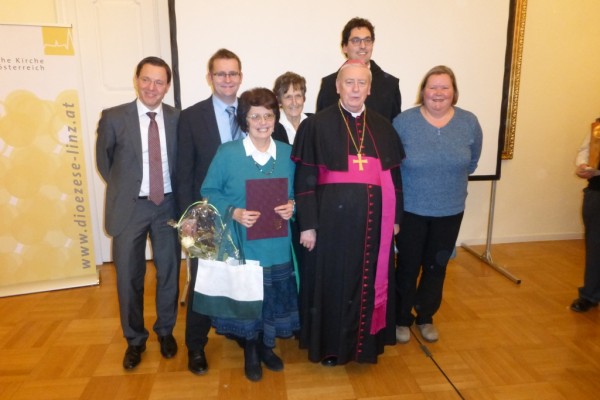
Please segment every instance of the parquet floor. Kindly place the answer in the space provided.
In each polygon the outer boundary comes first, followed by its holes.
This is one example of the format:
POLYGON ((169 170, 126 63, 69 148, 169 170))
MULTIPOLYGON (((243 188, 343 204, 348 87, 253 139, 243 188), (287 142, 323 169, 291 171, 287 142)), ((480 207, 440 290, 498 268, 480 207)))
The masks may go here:
MULTIPOLYGON (((113 264, 100 266, 101 286, 4 298, 0 298, 0 399, 20 400, 25 399, 217 399, 222 400, 285 399, 289 400, 394 399, 416 400, 431 399, 550 399, 600 399, 600 311, 596 308, 585 314, 576 314, 568 309, 582 280, 583 242, 569 241, 493 245, 493 258, 522 280, 520 285, 515 284, 460 248, 449 266, 442 307, 435 320, 441 336, 437 343, 422 345, 414 335, 409 343, 387 348, 376 365, 351 364, 329 369, 309 362, 294 340, 278 341, 277 351, 285 361, 285 371, 277 373, 265 370, 263 380, 253 384, 243 377, 243 353, 235 343, 211 334, 207 350, 210 369, 206 376, 196 376, 187 371, 187 354, 184 344, 185 311, 181 308, 175 332, 181 350, 174 359, 166 360, 161 357, 156 339, 152 333, 139 367, 132 372, 125 372, 121 365, 125 344, 119 325, 113 264)), ((154 321, 153 268, 149 265, 145 303, 147 327, 154 321)))

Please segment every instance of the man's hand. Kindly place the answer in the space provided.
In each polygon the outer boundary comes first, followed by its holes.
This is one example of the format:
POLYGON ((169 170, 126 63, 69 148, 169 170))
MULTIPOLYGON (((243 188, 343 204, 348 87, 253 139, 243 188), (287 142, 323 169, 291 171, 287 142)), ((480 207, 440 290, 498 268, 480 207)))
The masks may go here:
POLYGON ((310 251, 312 251, 315 245, 316 241, 316 230, 314 229, 309 229, 311 230, 302 231, 300 237, 300 244, 302 245, 310 251))

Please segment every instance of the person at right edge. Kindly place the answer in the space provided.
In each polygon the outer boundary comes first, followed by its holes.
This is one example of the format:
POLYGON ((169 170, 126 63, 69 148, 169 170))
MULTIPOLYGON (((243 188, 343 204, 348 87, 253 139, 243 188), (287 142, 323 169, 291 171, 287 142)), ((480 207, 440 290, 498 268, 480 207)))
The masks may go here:
POLYGON ((575 172, 578 177, 588 180, 588 186, 584 189, 584 193, 582 209, 585 237, 585 259, 584 280, 583 287, 579 287, 579 297, 572 302, 570 309, 576 312, 586 312, 591 308, 597 306, 600 299, 600 171, 590 166, 590 137, 588 133, 579 149, 576 160, 577 167, 575 172))
MULTIPOLYGON (((356 17, 347 22, 343 29, 341 44, 342 50, 348 60, 360 60, 368 66, 371 72, 372 78, 370 93, 365 102, 366 106, 371 110, 376 111, 391 122, 401 111, 401 96, 399 86, 399 79, 381 69, 371 58, 375 41, 375 29, 369 20, 356 17)), ((329 106, 337 103, 339 98, 336 88, 337 71, 322 79, 321 86, 317 97, 316 112, 321 111, 329 106)))
POLYGON ((401 229, 396 238, 397 249, 396 290, 396 338, 399 343, 407 343, 410 339, 410 327, 414 321, 423 339, 429 342, 438 341, 439 334, 433 323, 433 317, 440 307, 447 264, 455 247, 464 211, 467 192, 468 176, 475 171, 481 153, 482 141, 482 131, 476 116, 470 112, 455 106, 458 99, 458 89, 453 71, 445 66, 437 66, 428 71, 421 83, 416 107, 406 110, 394 119, 393 124, 403 144, 406 156, 401 165, 404 196, 404 212, 401 229))

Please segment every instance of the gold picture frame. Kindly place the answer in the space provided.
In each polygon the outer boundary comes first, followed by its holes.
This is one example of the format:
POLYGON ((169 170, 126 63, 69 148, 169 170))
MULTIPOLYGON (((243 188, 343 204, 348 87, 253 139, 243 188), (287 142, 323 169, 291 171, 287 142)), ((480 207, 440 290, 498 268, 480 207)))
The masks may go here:
POLYGON ((512 24, 512 35, 508 34, 506 65, 509 68, 505 76, 503 92, 503 121, 501 127, 504 130, 503 135, 502 159, 505 160, 513 159, 518 106, 521 70, 526 18, 527 0, 511 0, 511 14, 509 17, 509 34, 512 24))

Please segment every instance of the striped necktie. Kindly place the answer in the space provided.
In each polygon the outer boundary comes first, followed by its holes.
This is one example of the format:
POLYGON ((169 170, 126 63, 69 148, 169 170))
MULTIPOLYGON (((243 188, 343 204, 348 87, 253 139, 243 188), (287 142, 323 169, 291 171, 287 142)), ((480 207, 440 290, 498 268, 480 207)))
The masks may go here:
POLYGON ((231 134, 232 140, 236 140, 241 138, 241 131, 237 122, 236 117, 236 110, 234 106, 228 106, 226 110, 227 114, 228 112, 231 134))

